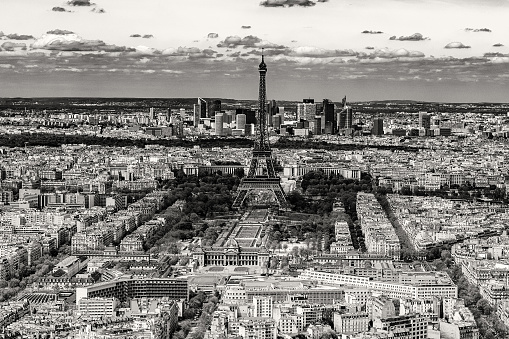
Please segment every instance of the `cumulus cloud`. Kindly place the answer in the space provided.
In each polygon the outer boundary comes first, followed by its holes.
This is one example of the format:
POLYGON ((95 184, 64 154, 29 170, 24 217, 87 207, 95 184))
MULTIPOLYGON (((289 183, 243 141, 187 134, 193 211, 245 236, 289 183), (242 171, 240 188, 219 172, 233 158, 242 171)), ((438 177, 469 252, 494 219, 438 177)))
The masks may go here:
POLYGON ((218 47, 231 48, 235 48, 239 46, 246 48, 262 48, 283 49, 287 47, 280 45, 274 44, 263 40, 258 37, 250 35, 243 38, 236 36, 228 36, 225 40, 220 42, 217 46, 218 47))
POLYGON ((131 35, 130 36, 130 37, 135 38, 141 38, 141 35, 139 34, 133 34, 131 35))
POLYGON ((61 35, 74 34, 74 32, 67 30, 55 29, 47 32, 47 34, 61 35))
POLYGON ((459 42, 452 42, 448 44, 443 48, 450 49, 467 49, 472 47, 470 46, 464 45, 463 43, 459 42))
POLYGON ((46 34, 39 38, 32 44, 32 48, 57 51, 94 51, 117 52, 135 51, 136 50, 120 46, 107 44, 100 40, 87 40, 80 37, 75 34, 60 35, 50 34, 46 34))
POLYGON ((52 11, 57 12, 69 12, 69 11, 62 7, 60 7, 56 6, 58 7, 54 7, 53 6, 52 11))
POLYGON ((243 29, 249 29, 252 27, 248 25, 244 25, 240 27, 243 29))
POLYGON ((260 6, 267 7, 291 7, 295 6, 302 7, 310 7, 315 6, 317 2, 326 2, 329 0, 319 0, 315 1, 309 0, 265 0, 260 3, 260 6))
POLYGON ((392 36, 391 35, 390 40, 409 41, 418 41, 427 40, 430 38, 425 37, 420 33, 415 33, 409 36, 400 36, 398 39, 396 36, 392 36))
POLYGON ((484 56, 486 58, 503 57, 509 57, 509 54, 505 54, 496 52, 497 53, 489 52, 487 53, 485 53, 484 56))
POLYGON ((494 47, 503 47, 504 45, 500 43, 497 43, 492 46, 494 47))
POLYGON ((387 48, 383 48, 385 49, 380 49, 376 50, 369 54, 365 55, 366 54, 359 55, 359 59, 371 59, 380 58, 384 59, 405 58, 421 58, 425 56, 423 52, 417 51, 410 51, 403 49, 391 50, 387 48))
POLYGON ((151 34, 146 34, 142 36, 142 38, 147 39, 149 39, 155 37, 151 34))
POLYGON ((306 57, 317 58, 340 57, 355 56, 359 54, 351 50, 336 50, 324 49, 313 47, 297 47, 292 49, 286 54, 290 56, 306 57))
POLYGON ((178 47, 177 49, 173 48, 166 49, 161 52, 162 55, 180 57, 187 57, 191 59, 202 59, 213 58, 217 52, 211 49, 204 49, 202 50, 196 47, 178 47))
POLYGON ((106 13, 106 11, 102 8, 94 8, 90 11, 92 12, 99 13, 99 14, 106 13))
POLYGON ((26 44, 24 43, 20 43, 6 42, 1 45, 1 46, 4 50, 9 51, 13 51, 18 48, 25 50, 26 48, 26 44))
POLYGON ((365 30, 360 33, 365 34, 383 34, 383 32, 381 31, 365 30))
POLYGON ((71 0, 67 2, 68 5, 75 6, 90 6, 94 4, 90 3, 90 0, 71 0))
POLYGON ((473 29, 471 28, 465 28, 465 31, 472 32, 493 32, 490 29, 486 28, 473 29))
POLYGON ((218 38, 220 36, 216 33, 209 33, 207 36, 207 38, 214 39, 214 38, 218 38))
POLYGON ((24 34, 19 35, 15 33, 16 34, 9 34, 5 35, 5 38, 12 40, 27 40, 36 39, 31 35, 22 35, 24 34))
POLYGON ((365 47, 365 49, 372 50, 374 50, 374 47, 370 46, 366 46, 368 47, 365 47))

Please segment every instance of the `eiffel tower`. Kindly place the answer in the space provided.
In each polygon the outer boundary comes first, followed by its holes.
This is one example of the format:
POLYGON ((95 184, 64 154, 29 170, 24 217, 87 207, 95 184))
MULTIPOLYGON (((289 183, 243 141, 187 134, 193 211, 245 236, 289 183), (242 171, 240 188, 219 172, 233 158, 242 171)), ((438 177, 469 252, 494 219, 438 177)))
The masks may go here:
POLYGON ((272 151, 270 148, 267 129, 266 98, 266 79, 267 67, 264 61, 263 49, 262 51, 262 60, 258 68, 260 76, 259 89, 259 108, 257 117, 256 136, 248 175, 242 180, 239 186, 236 198, 233 204, 233 208, 241 208, 248 193, 252 191, 269 190, 273 192, 279 208, 287 208, 286 198, 280 183, 280 179, 277 175, 274 168, 274 160, 272 156, 272 151))

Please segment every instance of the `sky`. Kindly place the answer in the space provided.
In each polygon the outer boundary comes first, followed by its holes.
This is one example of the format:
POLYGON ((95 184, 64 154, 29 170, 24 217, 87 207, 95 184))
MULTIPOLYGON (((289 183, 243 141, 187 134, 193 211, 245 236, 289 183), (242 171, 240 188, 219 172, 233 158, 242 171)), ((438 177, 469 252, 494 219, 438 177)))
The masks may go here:
POLYGON ((509 0, 214 0, 2 0, 0 27, 0 97, 55 97, 68 96, 91 97, 215 97, 238 99, 256 99, 258 95, 258 65, 263 47, 267 66, 267 98, 279 100, 300 100, 304 98, 340 100, 346 95, 350 101, 387 100, 412 100, 454 102, 509 102, 509 0))

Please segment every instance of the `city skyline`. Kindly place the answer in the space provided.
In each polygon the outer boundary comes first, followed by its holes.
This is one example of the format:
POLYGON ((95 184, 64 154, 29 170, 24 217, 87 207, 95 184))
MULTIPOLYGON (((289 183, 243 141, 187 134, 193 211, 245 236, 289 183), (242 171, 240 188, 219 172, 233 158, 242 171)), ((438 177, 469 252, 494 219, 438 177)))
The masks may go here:
POLYGON ((46 0, 36 2, 7 0, 0 36, 0 97, 43 97, 47 96, 108 97, 212 97, 255 99, 257 95, 257 67, 261 48, 265 48, 268 69, 267 94, 268 99, 295 100, 306 97, 329 98, 338 102, 346 93, 351 101, 384 100, 413 100, 451 102, 507 102, 509 45, 504 34, 509 27, 504 19, 509 12, 509 0, 473 1, 407 1, 390 0, 350 3, 346 1, 277 0, 221 1, 217 3, 195 0, 180 3, 157 1, 141 4, 131 1, 113 1, 92 3, 87 0, 75 0, 62 3, 46 0))

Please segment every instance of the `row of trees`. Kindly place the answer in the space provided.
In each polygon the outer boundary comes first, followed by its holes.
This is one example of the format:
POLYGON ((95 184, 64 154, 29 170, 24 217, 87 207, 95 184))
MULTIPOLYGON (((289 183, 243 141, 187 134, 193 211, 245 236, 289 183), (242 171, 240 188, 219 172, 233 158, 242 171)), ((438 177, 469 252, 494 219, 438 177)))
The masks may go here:
POLYGON ((222 214, 229 214, 232 210, 233 199, 232 192, 240 182, 240 178, 230 175, 218 175, 187 176, 181 171, 176 171, 176 180, 168 180, 160 183, 163 189, 167 189, 169 194, 165 203, 170 206, 182 201, 181 207, 169 207, 160 215, 166 219, 165 226, 160 229, 145 242, 144 246, 146 250, 152 249, 153 253, 166 248, 173 242, 179 239, 183 240, 192 238, 196 236, 201 236, 203 245, 210 245, 215 241, 226 225, 224 222, 217 221, 204 223, 203 219, 210 218, 222 214))
POLYGON ((6 301, 14 297, 28 286, 29 286, 38 281, 38 279, 44 276, 53 270, 53 267, 66 255, 64 250, 58 255, 53 251, 54 256, 47 254, 36 260, 29 265, 20 264, 17 270, 13 272, 12 276, 4 280, 0 280, 0 302, 6 301))
POLYGON ((207 296, 202 290, 197 293, 190 292, 190 298, 187 309, 183 313, 183 320, 179 322, 179 326, 176 332, 174 333, 172 338, 177 339, 182 339, 186 338, 191 339, 203 339, 205 334, 209 327, 212 320, 212 313, 216 310, 219 299, 219 293, 207 296), (191 331, 193 327, 193 320, 198 320, 194 331, 191 331))
MULTIPOLYGON (((489 302, 481 297, 478 287, 469 283, 462 273, 460 265, 456 265, 451 260, 451 264, 447 267, 445 269, 456 284, 458 288, 458 297, 463 299, 466 307, 468 307, 472 313, 478 326, 481 338, 486 339, 507 338, 509 335, 509 329, 500 319, 497 315, 495 310, 489 303, 489 302)), ((446 254, 442 258, 434 260, 434 263, 446 262, 451 257, 446 254)), ((438 270, 440 266, 436 266, 438 270)))
POLYGON ((220 147, 252 147, 253 141, 247 138, 201 138, 198 140, 176 139, 128 139, 87 135, 72 135, 41 133, 27 133, 13 135, 5 134, 0 136, 0 145, 7 147, 25 147, 25 142, 27 146, 38 146, 59 147, 63 144, 77 144, 125 147, 131 146, 136 147, 143 148, 147 145, 159 145, 169 147, 192 147, 198 145, 205 148, 220 147))

